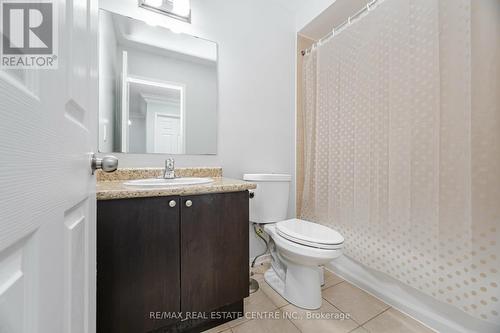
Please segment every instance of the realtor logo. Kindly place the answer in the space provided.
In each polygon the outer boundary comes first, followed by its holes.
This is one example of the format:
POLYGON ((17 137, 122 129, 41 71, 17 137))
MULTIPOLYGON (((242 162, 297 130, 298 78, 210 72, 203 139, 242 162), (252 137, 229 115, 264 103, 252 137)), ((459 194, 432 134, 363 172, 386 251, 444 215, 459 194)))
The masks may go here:
POLYGON ((1 68, 29 69, 57 69, 57 35, 55 29, 57 26, 55 20, 55 4, 51 1, 41 1, 31 2, 11 0, 1 0, 1 6, 2 31, 1 68))

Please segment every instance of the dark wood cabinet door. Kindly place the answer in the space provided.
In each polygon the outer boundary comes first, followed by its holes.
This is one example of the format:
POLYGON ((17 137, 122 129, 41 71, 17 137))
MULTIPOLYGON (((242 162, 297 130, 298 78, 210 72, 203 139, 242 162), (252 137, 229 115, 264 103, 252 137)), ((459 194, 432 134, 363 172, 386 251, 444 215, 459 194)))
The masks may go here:
POLYGON ((171 324, 174 320, 159 317, 155 319, 151 318, 151 313, 180 311, 180 241, 179 237, 180 207, 180 197, 158 197, 102 201, 98 201, 97 218, 97 332, 108 333, 142 333, 171 324), (176 203, 175 208, 168 205, 173 199, 176 203))
POLYGON ((249 230, 248 191, 241 192, 200 195, 181 197, 181 279, 182 283, 181 298, 181 311, 211 311, 225 305, 240 301, 248 295, 249 271, 249 230), (192 204, 189 208, 186 204, 189 200, 192 204))

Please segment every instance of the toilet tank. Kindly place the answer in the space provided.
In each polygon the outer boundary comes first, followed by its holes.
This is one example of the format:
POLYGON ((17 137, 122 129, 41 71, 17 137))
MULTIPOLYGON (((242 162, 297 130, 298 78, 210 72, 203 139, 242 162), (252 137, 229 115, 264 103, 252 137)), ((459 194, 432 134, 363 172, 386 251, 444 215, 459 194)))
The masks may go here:
POLYGON ((244 174, 243 179, 257 184, 257 187, 254 191, 254 197, 250 199, 249 207, 250 221, 257 223, 272 223, 285 220, 287 217, 289 194, 291 175, 285 174, 244 174))

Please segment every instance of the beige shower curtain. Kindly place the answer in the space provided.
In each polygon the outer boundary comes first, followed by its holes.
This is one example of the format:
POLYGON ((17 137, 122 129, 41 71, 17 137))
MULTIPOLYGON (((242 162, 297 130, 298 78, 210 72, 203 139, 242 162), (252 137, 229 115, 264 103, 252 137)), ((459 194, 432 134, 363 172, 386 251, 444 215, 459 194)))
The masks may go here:
POLYGON ((500 325, 500 23, 500 0, 385 0, 332 38, 315 48, 305 56, 303 68, 304 110, 304 187, 302 195, 301 217, 330 226, 342 233, 346 237, 345 254, 365 265, 383 272, 400 281, 480 319, 500 325))

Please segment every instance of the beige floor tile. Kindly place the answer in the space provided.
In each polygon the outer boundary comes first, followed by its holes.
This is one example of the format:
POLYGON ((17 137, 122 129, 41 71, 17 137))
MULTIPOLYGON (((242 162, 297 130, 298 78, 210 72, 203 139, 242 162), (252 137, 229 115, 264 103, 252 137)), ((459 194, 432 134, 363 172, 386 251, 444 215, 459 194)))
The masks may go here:
POLYGON ((245 317, 240 317, 242 318, 239 318, 229 322, 230 327, 233 328, 246 322, 250 320, 245 317))
POLYGON ((204 331, 204 333, 217 333, 222 332, 226 333, 226 332, 230 331, 230 327, 228 323, 225 323, 223 324, 208 330, 204 331))
POLYGON ((323 298, 325 299, 342 311, 351 315, 351 316, 358 324, 362 324, 389 308, 389 306, 376 298, 347 282, 343 282, 332 287, 323 290, 323 298))
POLYGON ((312 311, 301 309, 292 305, 288 305, 281 309, 284 312, 289 315, 288 317, 299 330, 304 333, 348 333, 359 325, 350 319, 343 319, 341 311, 325 301, 324 301, 320 309, 312 311))
POLYGON ((364 324, 364 328, 368 330, 371 333, 430 333, 435 331, 428 328, 417 321, 406 315, 392 308, 364 324))
POLYGON ((324 284, 321 289, 325 289, 335 285, 339 283, 344 281, 344 280, 332 272, 326 269, 324 269, 324 284))
POLYGON ((234 320, 228 323, 232 327, 233 327, 249 320, 248 317, 251 317, 251 313, 260 312, 271 312, 279 308, 271 300, 263 291, 260 287, 259 290, 248 297, 244 299, 244 309, 245 313, 249 313, 249 316, 245 316, 234 320))
POLYGON ((264 280, 260 280, 259 283, 260 287, 266 296, 278 307, 282 307, 289 304, 290 303, 279 294, 269 285, 264 280))
POLYGON ((260 289, 258 291, 252 294, 244 300, 244 310, 248 312, 263 311, 263 312, 272 311, 276 309, 277 307, 269 298, 263 291, 264 290, 260 289))
POLYGON ((348 333, 369 333, 369 331, 368 331, 362 327, 361 326, 359 327, 354 330, 348 333))
POLYGON ((246 322, 231 329, 235 333, 301 333, 292 323, 292 322, 286 319, 255 319, 246 322))

